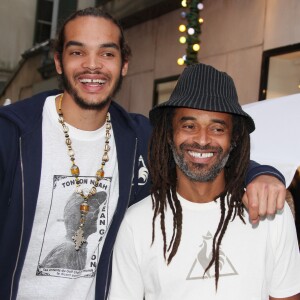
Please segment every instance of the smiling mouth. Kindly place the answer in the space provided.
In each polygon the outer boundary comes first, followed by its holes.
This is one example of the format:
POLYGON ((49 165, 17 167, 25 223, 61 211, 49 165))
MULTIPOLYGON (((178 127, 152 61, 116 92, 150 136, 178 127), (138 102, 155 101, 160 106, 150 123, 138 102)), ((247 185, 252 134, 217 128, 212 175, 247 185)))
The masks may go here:
POLYGON ((86 84, 99 85, 101 86, 107 82, 106 80, 100 79, 91 79, 86 78, 78 80, 81 82, 79 83, 86 84))
POLYGON ((205 153, 201 153, 192 151, 188 151, 189 155, 193 156, 191 157, 200 158, 208 158, 213 156, 214 154, 213 152, 205 153))

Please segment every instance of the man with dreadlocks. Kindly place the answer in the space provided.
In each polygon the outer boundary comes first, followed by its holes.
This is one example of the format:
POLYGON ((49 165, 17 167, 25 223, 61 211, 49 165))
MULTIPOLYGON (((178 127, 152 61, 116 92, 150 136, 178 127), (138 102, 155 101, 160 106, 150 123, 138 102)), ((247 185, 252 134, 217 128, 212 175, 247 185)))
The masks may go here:
POLYGON ((149 149, 149 159, 152 184, 151 196, 129 208, 120 229, 114 251, 112 281, 109 300, 125 299, 129 300, 170 299, 224 299, 228 300, 263 299, 300 299, 300 258, 294 221, 290 210, 287 205, 272 218, 267 217, 254 227, 249 220, 249 215, 242 202, 245 178, 250 157, 250 134, 255 128, 252 118, 244 112, 238 102, 235 86, 231 78, 225 73, 203 64, 195 64, 185 69, 168 101, 155 107, 150 113, 150 119, 154 127, 149 149))

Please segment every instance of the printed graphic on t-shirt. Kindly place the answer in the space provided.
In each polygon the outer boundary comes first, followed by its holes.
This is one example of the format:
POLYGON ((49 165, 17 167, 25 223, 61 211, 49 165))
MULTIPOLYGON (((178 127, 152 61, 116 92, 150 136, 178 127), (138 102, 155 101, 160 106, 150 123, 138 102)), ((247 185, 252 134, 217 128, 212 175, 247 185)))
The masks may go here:
MULTIPOLYGON (((206 236, 202 236, 202 241, 199 245, 199 250, 197 255, 193 262, 189 272, 187 276, 186 280, 194 280, 203 279, 214 278, 215 274, 215 268, 214 263, 205 273, 205 270, 210 262, 212 257, 212 246, 213 236, 208 230, 206 236)), ((219 255, 219 276, 229 276, 238 275, 238 273, 232 264, 230 260, 226 255, 220 248, 219 255)))
MULTIPOLYGON (((85 242, 81 245, 80 249, 76 251, 73 237, 78 229, 81 217, 80 208, 83 198, 75 190, 76 186, 74 177, 68 176, 55 175, 53 179, 53 185, 51 203, 49 207, 48 216, 44 233, 43 241, 38 263, 36 276, 53 276, 73 279, 80 277, 94 277, 99 256, 99 244, 105 235, 108 225, 108 208, 111 182, 111 178, 104 178, 99 182, 96 193, 88 199, 89 209, 83 229, 85 242)), ((81 188, 84 192, 88 192, 93 185, 95 177, 80 177, 81 188)))
POLYGON ((149 172, 146 166, 143 158, 141 154, 139 157, 138 168, 139 168, 138 175, 138 185, 145 185, 147 183, 149 175, 149 172))

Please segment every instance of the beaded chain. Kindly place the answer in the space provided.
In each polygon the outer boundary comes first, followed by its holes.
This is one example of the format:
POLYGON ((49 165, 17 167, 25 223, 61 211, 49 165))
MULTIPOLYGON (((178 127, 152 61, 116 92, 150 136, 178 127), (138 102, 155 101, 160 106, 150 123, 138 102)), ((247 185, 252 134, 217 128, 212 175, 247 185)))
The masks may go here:
POLYGON ((80 195, 84 199, 80 206, 80 211, 81 215, 79 227, 75 234, 72 238, 75 244, 75 249, 79 250, 82 244, 86 242, 84 235, 84 228, 86 217, 90 207, 88 203, 90 197, 96 193, 99 182, 104 176, 104 166, 109 160, 108 152, 110 151, 110 147, 109 142, 111 136, 110 132, 111 128, 110 112, 107 112, 106 121, 106 129, 105 140, 104 153, 102 157, 101 167, 97 170, 96 175, 96 179, 93 185, 86 195, 81 188, 80 179, 79 180, 80 171, 79 167, 75 163, 75 154, 72 147, 72 142, 69 135, 69 127, 65 124, 61 107, 63 98, 63 93, 59 99, 58 108, 59 122, 62 126, 65 137, 69 156, 72 164, 70 169, 71 173, 75 178, 76 188, 76 193, 80 195))

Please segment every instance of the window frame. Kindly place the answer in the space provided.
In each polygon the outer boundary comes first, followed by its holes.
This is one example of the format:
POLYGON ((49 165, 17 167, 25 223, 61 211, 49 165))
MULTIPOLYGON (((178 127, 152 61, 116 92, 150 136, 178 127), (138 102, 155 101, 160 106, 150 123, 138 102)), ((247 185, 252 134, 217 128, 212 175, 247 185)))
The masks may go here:
POLYGON ((262 57, 261 73, 260 78, 259 99, 259 101, 264 100, 266 100, 267 91, 269 74, 270 60, 272 57, 276 56, 290 53, 300 51, 300 43, 296 43, 298 44, 294 44, 286 46, 276 48, 264 51, 262 57))

